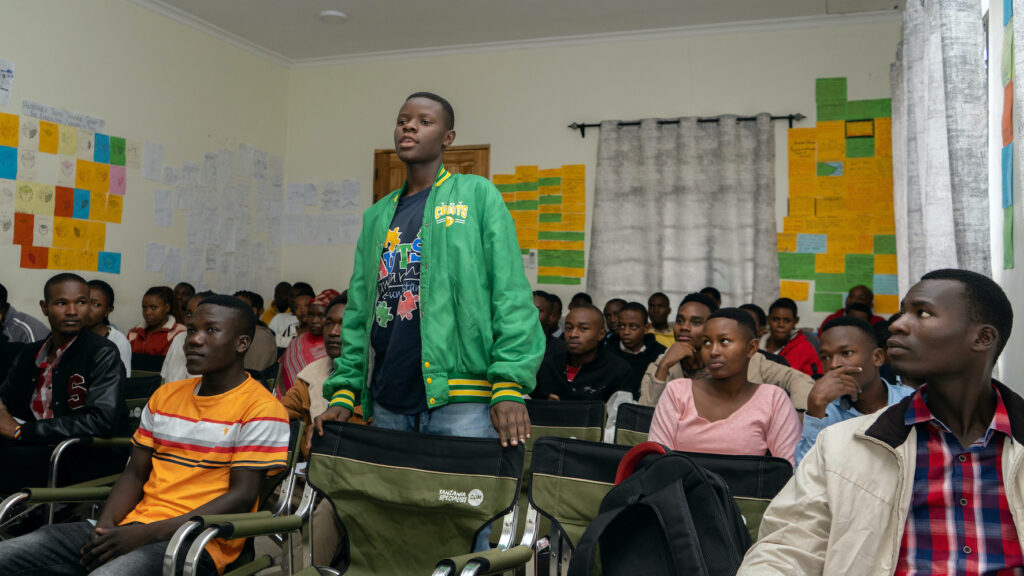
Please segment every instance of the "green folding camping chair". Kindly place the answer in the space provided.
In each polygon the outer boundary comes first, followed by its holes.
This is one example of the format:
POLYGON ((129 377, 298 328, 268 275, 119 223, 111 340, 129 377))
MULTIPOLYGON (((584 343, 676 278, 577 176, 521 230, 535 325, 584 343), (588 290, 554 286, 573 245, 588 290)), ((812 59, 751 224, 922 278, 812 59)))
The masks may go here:
POLYGON ((648 436, 655 408, 636 404, 623 404, 619 406, 615 427, 615 444, 627 446, 634 446, 648 440, 648 436))
MULTIPOLYGON (((215 536, 229 538, 294 531, 301 523, 304 543, 311 541, 313 498, 310 488, 327 499, 345 533, 343 544, 346 559, 345 575, 418 574, 452 575, 460 573, 470 560, 476 573, 496 573, 525 564, 532 552, 525 546, 513 547, 517 495, 521 478, 524 450, 523 446, 503 448, 496 439, 459 438, 384 430, 357 424, 326 423, 323 437, 315 435, 307 472, 307 490, 296 514, 280 518, 255 518, 206 523, 212 526, 194 542, 186 559, 186 569, 205 538, 215 536), (496 518, 505 517, 499 548, 477 553, 471 552, 478 533, 496 518)), ((337 574, 339 569, 328 567, 306 567, 299 575, 337 574)))

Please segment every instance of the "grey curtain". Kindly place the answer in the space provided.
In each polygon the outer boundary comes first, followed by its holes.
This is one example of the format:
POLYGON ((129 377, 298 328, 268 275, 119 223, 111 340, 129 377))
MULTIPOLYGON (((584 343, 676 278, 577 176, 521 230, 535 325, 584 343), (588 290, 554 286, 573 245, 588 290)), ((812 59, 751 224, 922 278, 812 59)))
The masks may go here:
POLYGON ((926 271, 948 267, 968 269, 991 275, 988 185, 988 121, 984 31, 981 9, 978 0, 908 0, 903 16, 903 39, 891 69, 893 100, 893 163, 896 229, 900 292, 905 293, 926 271))
POLYGON ((616 296, 645 303, 655 290, 668 293, 674 306, 684 294, 711 284, 722 291, 724 302, 731 306, 753 301, 765 306, 778 295, 779 284, 776 243, 774 173, 774 133, 769 113, 758 115, 756 121, 738 122, 736 116, 722 116, 717 123, 682 117, 677 124, 659 124, 656 119, 644 119, 639 126, 619 127, 617 121, 603 121, 600 131, 587 288, 599 303, 616 296))

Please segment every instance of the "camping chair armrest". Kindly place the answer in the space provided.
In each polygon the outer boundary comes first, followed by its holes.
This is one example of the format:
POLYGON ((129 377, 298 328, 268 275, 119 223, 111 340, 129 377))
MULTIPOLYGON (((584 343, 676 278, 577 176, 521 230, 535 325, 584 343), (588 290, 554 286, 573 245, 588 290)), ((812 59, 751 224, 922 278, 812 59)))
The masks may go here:
POLYGON ((101 501, 106 499, 111 490, 111 486, 101 486, 99 487, 73 487, 51 488, 28 488, 24 490, 28 495, 28 503, 75 503, 101 501))
POLYGON ((531 548, 521 545, 508 549, 491 549, 486 551, 470 553, 444 559, 438 563, 435 573, 447 567, 447 574, 453 575, 458 574, 472 576, 478 574, 503 572, 523 566, 534 556, 531 548))
POLYGON ((92 437, 90 441, 92 447, 131 447, 131 436, 124 436, 122 437, 92 437))
POLYGON ((290 515, 278 517, 269 516, 263 517, 242 518, 219 523, 218 538, 234 539, 291 532, 300 530, 304 520, 298 516, 290 515))
POLYGON ((254 512, 227 514, 200 515, 191 517, 190 521, 197 522, 198 529, 204 530, 212 526, 218 526, 237 521, 243 520, 271 518, 273 514, 269 511, 258 511, 254 512))

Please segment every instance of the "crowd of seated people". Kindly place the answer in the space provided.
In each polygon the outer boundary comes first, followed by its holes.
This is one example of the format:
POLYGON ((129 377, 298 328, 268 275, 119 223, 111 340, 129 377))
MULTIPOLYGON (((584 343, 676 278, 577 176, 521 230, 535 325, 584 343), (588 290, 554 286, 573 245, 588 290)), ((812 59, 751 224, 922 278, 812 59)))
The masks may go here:
MULTIPOLYGON (((874 315, 867 287, 853 288, 845 305, 811 334, 800 329, 797 303, 782 297, 764 309, 752 302, 722 309, 720 292, 711 287, 684 296, 668 324, 669 297, 657 291, 645 305, 615 297, 598 309, 584 292, 574 296, 563 319, 559 297, 539 290, 533 293, 539 322, 546 336, 546 350, 530 398, 549 401, 594 400, 607 403, 610 420, 622 402, 654 407, 649 439, 678 451, 781 457, 795 465, 797 474, 766 514, 761 539, 747 557, 750 573, 792 573, 844 566, 844 551, 828 539, 828 528, 850 520, 854 504, 832 502, 825 470, 845 460, 844 446, 855 446, 849 458, 884 467, 894 465, 857 435, 874 436, 898 451, 917 450, 918 465, 900 455, 908 482, 892 498, 908 511, 886 526, 908 530, 899 542, 883 541, 899 531, 869 537, 872 546, 899 551, 884 559, 898 573, 909 573, 935 562, 918 548, 930 535, 927 507, 980 496, 977 486, 932 498, 933 474, 954 465, 920 461, 922 453, 967 454, 970 459, 1016 446, 1012 426, 1024 401, 997 383, 969 408, 989 419, 928 402, 961 398, 943 373, 918 357, 938 358, 939 351, 964 357, 951 368, 986 379, 1009 333, 1009 323, 997 324, 995 311, 1012 319, 1012 310, 989 306, 1003 294, 968 272, 948 271, 924 279, 907 295, 904 314, 887 320, 874 315), (825 537, 808 543, 821 553, 814 559, 789 552, 805 529, 825 537), (941 330, 934 325, 959 305, 961 324, 941 330), (870 414, 872 425, 845 422, 870 414)), ((135 355, 163 355, 160 407, 186 418, 190 410, 202 410, 203 383, 209 374, 230 375, 221 394, 245 385, 244 402, 266 403, 253 376, 280 363, 280 376, 270 394, 278 408, 266 408, 270 421, 300 420, 307 425, 306 448, 314 418, 329 406, 321 390, 341 352, 341 327, 347 302, 346 293, 328 289, 314 295, 308 283, 279 284, 267 309, 260 294, 242 290, 232 297, 194 291, 190 285, 148 288, 142 299, 143 321, 125 335, 109 322, 115 298, 110 284, 65 273, 54 276, 43 286, 41 308, 49 329, 4 302, 0 403, 0 452, 22 465, 0 478, 0 495, 45 482, 48 447, 67 437, 124 433, 123 392, 135 355), (235 347, 196 332, 217 322, 231 324, 235 347)), ((179 519, 154 513, 148 490, 142 500, 126 496, 109 503, 91 537, 99 547, 120 537, 116 527, 141 520, 162 537, 179 519)), ((146 485, 172 473, 158 466, 160 447, 136 431, 134 445, 143 451, 129 463, 130 482, 146 485)), ((249 491, 233 494, 234 469, 227 460, 219 476, 202 477, 225 491, 224 509, 239 510, 250 508, 249 491)), ((140 431, 171 426, 147 411, 140 431)), ((203 560, 220 567, 235 551, 224 549, 203 560)), ((975 484, 985 486, 988 461, 977 463, 975 484)), ((1020 492, 1016 485, 999 490, 999 505, 1020 492)), ((0 544, 0 558, 18 558, 15 546, 0 544)), ((956 567, 970 545, 944 557, 956 567)), ((279 464, 264 454, 261 474, 279 464)), ((167 497, 191 502, 192 495, 168 492, 167 497)), ((849 492, 852 501, 864 501, 863 488, 849 492)), ((1019 547, 1008 551, 1007 563, 1021 557, 1019 547)), ((135 494, 135 483, 119 492, 135 494)))

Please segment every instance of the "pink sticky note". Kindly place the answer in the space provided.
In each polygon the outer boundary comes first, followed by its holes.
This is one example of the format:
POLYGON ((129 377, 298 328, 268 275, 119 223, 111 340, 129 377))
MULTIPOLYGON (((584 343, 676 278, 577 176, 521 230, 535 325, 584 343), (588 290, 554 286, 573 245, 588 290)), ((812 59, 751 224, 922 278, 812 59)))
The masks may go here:
POLYGON ((126 191, 126 170, 124 166, 120 166, 110 165, 110 194, 124 196, 126 191))

